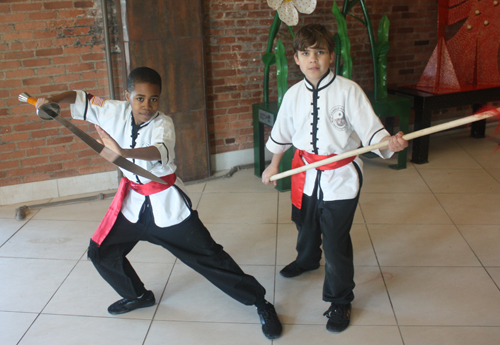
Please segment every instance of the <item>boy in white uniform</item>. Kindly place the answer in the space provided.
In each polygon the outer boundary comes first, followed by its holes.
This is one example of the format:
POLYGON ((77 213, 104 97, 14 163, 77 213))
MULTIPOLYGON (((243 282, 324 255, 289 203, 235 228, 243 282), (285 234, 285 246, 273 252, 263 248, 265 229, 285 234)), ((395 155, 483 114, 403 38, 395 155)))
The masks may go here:
MULTIPOLYGON (((374 151, 384 159, 408 146, 401 132, 391 137, 374 112, 368 99, 360 87, 350 80, 336 75, 328 68, 334 59, 334 38, 322 25, 312 24, 303 26, 297 33, 293 42, 294 58, 306 78, 289 89, 285 95, 266 147, 274 154, 270 165, 263 171, 262 180, 264 184, 270 183, 270 177, 279 172, 279 163, 285 152, 293 145, 297 149, 292 164, 294 168, 352 150, 387 140, 389 149, 374 151)), ((350 232, 362 183, 362 161, 356 156, 292 176, 292 218, 298 228, 297 258, 280 272, 283 277, 290 278, 319 267, 322 254, 321 247, 322 243, 326 261, 323 300, 332 304, 324 315, 328 317, 327 329, 332 332, 341 332, 347 328, 350 321, 351 303, 354 298, 354 272, 352 246, 350 232)))
POLYGON ((125 101, 104 100, 82 91, 71 91, 38 100, 37 107, 48 102, 71 103, 71 117, 94 123, 104 145, 164 180, 166 185, 144 178, 122 169, 124 175, 117 193, 109 210, 92 239, 89 248, 88 255, 101 275, 123 298, 109 306, 108 312, 113 315, 129 312, 135 309, 155 305, 155 298, 152 291, 146 290, 126 256, 141 239, 164 247, 223 291, 245 305, 255 305, 261 321, 263 333, 270 339, 277 339, 283 330, 273 305, 264 299, 266 289, 253 277, 246 274, 211 236, 198 217, 197 211, 191 208, 191 202, 184 189, 182 181, 175 176, 174 151, 175 137, 174 126, 171 118, 158 111, 158 106, 161 89, 161 78, 157 72, 147 67, 139 67, 129 74, 125 101))

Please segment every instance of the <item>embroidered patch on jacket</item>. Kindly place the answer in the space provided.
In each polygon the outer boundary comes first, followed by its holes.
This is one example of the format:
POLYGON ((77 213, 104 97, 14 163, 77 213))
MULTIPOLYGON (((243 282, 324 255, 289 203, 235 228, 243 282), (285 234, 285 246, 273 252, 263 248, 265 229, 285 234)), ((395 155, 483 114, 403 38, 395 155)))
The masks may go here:
POLYGON ((93 96, 91 100, 91 104, 94 105, 96 105, 102 107, 103 104, 105 99, 95 96, 93 96))
POLYGON ((344 131, 347 129, 347 121, 345 115, 345 111, 343 106, 335 106, 329 113, 329 119, 332 124, 337 130, 344 131))

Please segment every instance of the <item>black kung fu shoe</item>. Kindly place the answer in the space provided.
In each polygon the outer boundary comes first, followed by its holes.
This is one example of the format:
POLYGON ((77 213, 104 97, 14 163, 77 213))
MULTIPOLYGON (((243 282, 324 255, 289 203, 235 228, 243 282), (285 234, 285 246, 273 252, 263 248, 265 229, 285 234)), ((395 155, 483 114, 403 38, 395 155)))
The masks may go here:
POLYGON ((136 309, 141 308, 149 307, 155 305, 155 299, 154 295, 152 291, 148 290, 141 296, 135 299, 122 299, 114 303, 108 307, 108 313, 112 315, 117 315, 127 313, 136 309))
POLYGON ((265 302, 257 307, 257 311, 260 318, 260 321, 262 325, 262 330, 264 334, 267 338, 271 340, 276 339, 281 335, 282 331, 282 325, 280 321, 273 305, 267 301, 263 301, 265 302))
POLYGON ((329 320, 328 321, 326 327, 327 330, 334 333, 338 333, 343 331, 349 326, 350 322, 351 308, 351 304, 340 304, 332 303, 330 307, 324 314, 329 320))
POLYGON ((315 269, 319 268, 319 265, 316 267, 309 269, 305 269, 299 266, 296 262, 297 261, 293 261, 293 262, 284 267, 280 272, 281 276, 285 277, 286 278, 292 278, 298 276, 307 271, 315 270, 315 269))

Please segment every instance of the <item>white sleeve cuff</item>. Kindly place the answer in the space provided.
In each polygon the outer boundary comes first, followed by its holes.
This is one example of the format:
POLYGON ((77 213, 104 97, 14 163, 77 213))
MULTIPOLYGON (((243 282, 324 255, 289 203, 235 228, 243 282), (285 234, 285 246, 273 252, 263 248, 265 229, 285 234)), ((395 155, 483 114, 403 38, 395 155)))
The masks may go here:
POLYGON ((275 142, 270 138, 269 138, 266 144, 266 148, 271 152, 274 154, 277 154, 285 152, 293 145, 286 145, 278 144, 275 142))
POLYGON ((85 110, 87 106, 87 96, 86 92, 78 90, 75 90, 76 94, 76 96, 75 103, 70 105, 70 107, 71 115, 73 119, 84 120, 85 110))
MULTIPOLYGON (((373 144, 380 143, 383 138, 390 135, 388 131, 384 129, 375 134, 371 141, 371 145, 373 144)), ((394 154, 388 147, 385 149, 378 149, 371 151, 383 158, 386 159, 390 158, 394 154)))

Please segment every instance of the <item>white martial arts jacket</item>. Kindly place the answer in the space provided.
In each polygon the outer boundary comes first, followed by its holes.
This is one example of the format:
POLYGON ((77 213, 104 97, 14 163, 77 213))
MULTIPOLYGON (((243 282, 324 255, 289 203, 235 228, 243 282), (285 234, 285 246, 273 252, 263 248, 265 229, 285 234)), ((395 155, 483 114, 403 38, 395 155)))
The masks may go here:
MULTIPOLYGON (((176 171, 174 146, 175 142, 175 133, 172 119, 163 113, 159 112, 149 121, 137 126, 138 130, 134 131, 132 109, 129 103, 125 101, 105 100, 82 91, 76 91, 77 95, 75 103, 71 105, 71 115, 74 119, 85 120, 98 125, 104 130, 123 148, 138 148, 156 146, 161 153, 161 161, 149 161, 134 159, 128 159, 159 177, 171 174, 176 171)), ((173 186, 161 192, 149 196, 156 225, 160 227, 167 227, 180 223, 189 216, 191 212, 182 195, 176 188, 173 186)), ((130 189, 123 203, 121 211, 129 221, 134 223, 138 221, 140 211, 146 197, 130 189)), ((152 180, 138 176, 128 171, 121 169, 125 177, 134 182, 145 184, 152 180)), ((175 185, 185 192, 184 186, 181 180, 177 178, 175 185)))
MULTIPOLYGON (((321 155, 339 154, 362 147, 378 143, 384 137, 390 135, 384 128, 378 117, 374 112, 370 102, 360 87, 353 81, 336 75, 330 70, 319 82, 316 90, 307 79, 297 83, 286 92, 279 110, 277 118, 266 145, 267 149, 275 154, 283 153, 292 146, 310 153, 321 155)), ((327 201, 351 199, 357 196, 359 189, 359 177, 355 167, 351 163, 337 169, 323 171, 320 182, 320 187, 323 193, 323 200, 327 201)), ((308 197, 312 194, 318 170, 311 169, 306 172, 304 192, 308 197)), ((384 159, 392 156, 393 152, 387 149, 373 151, 384 159)), ((362 169, 362 161, 357 157, 354 162, 362 169)))

